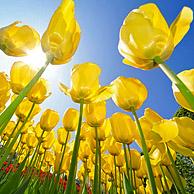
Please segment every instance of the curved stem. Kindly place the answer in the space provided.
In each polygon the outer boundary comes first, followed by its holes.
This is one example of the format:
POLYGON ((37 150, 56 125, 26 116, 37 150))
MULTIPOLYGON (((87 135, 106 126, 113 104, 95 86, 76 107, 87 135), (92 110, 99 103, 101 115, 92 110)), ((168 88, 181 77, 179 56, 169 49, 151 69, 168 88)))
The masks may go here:
POLYGON ((192 108, 193 110, 194 108, 194 96, 191 92, 187 87, 175 73, 168 67, 160 57, 155 57, 154 60, 159 66, 162 70, 172 82, 173 83, 175 84, 181 93, 192 108))
POLYGON ((148 150, 147 148, 145 139, 142 128, 141 127, 138 117, 134 108, 135 107, 131 107, 131 110, 134 116, 138 129, 139 135, 141 140, 142 148, 144 155, 144 157, 145 159, 148 172, 148 176, 151 188, 151 190, 152 194, 156 194, 157 192, 156 184, 154 178, 153 171, 151 165, 151 163, 149 157, 148 150))
POLYGON ((73 185, 75 184, 74 177, 75 179, 76 170, 77 160, 79 148, 80 142, 79 140, 81 128, 82 120, 83 108, 83 104, 81 101, 80 105, 80 109, 79 120, 78 127, 75 140, 74 147, 72 155, 70 167, 68 180, 67 183, 66 191, 65 192, 66 194, 73 193, 73 185))

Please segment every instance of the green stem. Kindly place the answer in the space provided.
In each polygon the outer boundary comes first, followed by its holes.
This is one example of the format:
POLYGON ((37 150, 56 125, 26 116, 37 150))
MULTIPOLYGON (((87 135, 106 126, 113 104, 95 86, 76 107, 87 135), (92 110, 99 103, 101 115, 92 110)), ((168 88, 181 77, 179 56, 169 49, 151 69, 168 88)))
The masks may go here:
POLYGON ((99 189, 98 185, 99 177, 98 171, 99 167, 98 164, 99 166, 98 160, 99 162, 99 150, 98 135, 98 130, 96 126, 95 129, 96 141, 96 145, 95 160, 95 165, 94 180, 93 193, 99 193, 99 189))
POLYGON ((99 182, 98 180, 99 184, 99 193, 101 193, 101 147, 100 142, 98 139, 99 145, 99 175, 98 173, 99 177, 99 182))
POLYGON ((0 130, 0 134, 2 133, 3 129, 4 129, 11 118, 15 111, 18 106, 26 96, 31 89, 39 79, 43 73, 46 69, 49 64, 52 60, 52 57, 48 57, 47 61, 46 61, 44 66, 40 69, 34 77, 25 87, 14 100, 0 116, 0 126, 1 126, 0 130))
POLYGON ((169 149, 167 144, 166 143, 167 153, 167 154, 171 162, 173 169, 174 167, 175 174, 179 183, 180 187, 179 187, 182 193, 186 193, 186 191, 185 190, 181 179, 177 169, 176 166, 175 162, 174 161, 173 157, 169 149))
POLYGON ((162 177, 159 177, 160 182, 162 187, 162 193, 166 192, 165 191, 165 189, 162 181, 162 177))
POLYGON ((173 83, 175 84, 181 93, 192 108, 193 110, 194 108, 194 96, 184 83, 179 78, 164 62, 160 57, 155 57, 154 60, 159 66, 162 70, 172 82, 173 83))
POLYGON ((44 158, 45 160, 46 150, 44 150, 43 157, 41 161, 40 168, 39 167, 39 172, 40 172, 43 164, 44 158))
MULTIPOLYGON (((129 168, 128 162, 127 151, 126 144, 123 143, 124 150, 124 154, 125 160, 126 168, 128 179, 130 179, 129 168)), ((129 186, 130 191, 129 192, 133 194, 133 189, 131 183, 131 181, 129 181, 130 185, 129 186)))
POLYGON ((120 194, 122 194, 122 185, 121 172, 121 167, 118 167, 119 172, 119 176, 120 188, 120 194))
POLYGON ((133 181, 133 176, 132 172, 133 174, 132 169, 132 160, 130 148, 129 144, 127 144, 128 149, 129 153, 129 158, 130 156, 129 160, 130 158, 130 180, 132 187, 133 188, 134 188, 133 181))
POLYGON ((166 187, 167 193, 170 194, 170 191, 167 181, 164 171, 161 164, 159 164, 160 169, 163 177, 164 178, 164 182, 166 187))
POLYGON ((66 192, 64 193, 68 194, 73 193, 73 186, 75 183, 74 179, 75 177, 76 167, 79 148, 80 143, 79 140, 81 128, 82 121, 83 109, 83 104, 81 101, 80 105, 80 109, 79 120, 78 127, 75 140, 74 147, 73 151, 72 156, 70 167, 68 180, 66 190, 66 192))
POLYGON ((133 170, 134 183, 134 187, 133 187, 135 191, 135 194, 137 194, 137 190, 136 177, 135 170, 133 170))
POLYGON ((180 194, 179 189, 175 180, 168 166, 166 166, 166 168, 168 172, 169 173, 171 178, 176 190, 177 194, 180 194))
POLYGON ((150 161, 148 152, 145 139, 142 128, 141 127, 138 117, 134 108, 135 107, 131 107, 131 110, 134 116, 138 129, 139 134, 141 139, 142 148, 144 155, 144 157, 145 159, 148 172, 148 176, 151 188, 151 190, 152 194, 157 194, 157 190, 154 177, 151 165, 151 162, 150 161))
POLYGON ((116 167, 117 169, 116 162, 116 156, 114 154, 114 163, 115 177, 115 182, 116 192, 117 190, 117 172, 116 167))

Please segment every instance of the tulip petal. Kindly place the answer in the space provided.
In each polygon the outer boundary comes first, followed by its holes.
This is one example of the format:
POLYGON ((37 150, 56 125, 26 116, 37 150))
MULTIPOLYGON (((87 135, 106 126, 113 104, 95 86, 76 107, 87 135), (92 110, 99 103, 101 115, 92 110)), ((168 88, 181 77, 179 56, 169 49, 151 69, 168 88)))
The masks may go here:
POLYGON ((59 88, 65 95, 70 96, 69 88, 65 85, 63 83, 59 83, 59 88))
POLYGON ((174 45, 176 46, 183 38, 188 31, 190 27, 190 25, 193 19, 193 14, 192 10, 188 7, 183 7, 182 11, 180 13, 177 17, 173 22, 170 27, 170 29, 173 35, 174 39, 174 45))
POLYGON ((98 89, 94 97, 94 101, 93 100, 91 100, 96 103, 97 102, 104 101, 112 97, 113 91, 112 86, 110 85, 108 86, 104 86, 98 89))

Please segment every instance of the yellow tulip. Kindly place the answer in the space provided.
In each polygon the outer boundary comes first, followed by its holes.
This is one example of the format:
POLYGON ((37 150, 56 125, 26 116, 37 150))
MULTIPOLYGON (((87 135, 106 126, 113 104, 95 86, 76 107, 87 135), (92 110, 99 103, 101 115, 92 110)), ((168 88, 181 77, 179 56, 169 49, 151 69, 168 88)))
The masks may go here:
POLYGON ((38 143, 38 139, 36 137, 34 133, 28 133, 28 135, 26 139, 27 147, 28 145, 29 149, 34 148, 36 147, 38 143))
POLYGON ((128 144, 131 144, 134 138, 133 133, 133 132, 135 129, 136 128, 135 123, 130 116, 126 115, 127 114, 117 112, 112 115, 110 119, 111 125, 112 134, 114 138, 117 142, 128 144))
MULTIPOLYGON (((189 69, 191 70, 187 70, 183 71, 177 75, 184 83, 194 96, 194 69, 189 69)), ((180 105, 185 108, 193 112, 194 112, 194 109, 190 106, 181 93, 177 87, 173 84, 172 87, 175 98, 177 102, 180 105)))
MULTIPOLYGON (((102 126, 98 127, 97 126, 98 140, 101 141, 105 141, 107 137, 108 138, 110 136, 111 128, 110 120, 109 119, 105 119, 107 120, 104 120, 104 122, 102 126)), ((93 126, 90 131, 91 133, 91 135, 95 140, 96 138, 95 128, 93 126)))
POLYGON ((10 96, 10 84, 7 76, 4 72, 0 72, 0 84, 1 82, 0 89, 0 113, 2 109, 3 110, 5 107, 6 102, 9 100, 10 96))
POLYGON ((62 148, 62 144, 59 143, 57 139, 55 139, 55 141, 53 145, 53 150, 55 153, 56 154, 62 153, 61 152, 62 148))
POLYGON ((79 157, 83 162, 87 159, 88 159, 91 154, 92 154, 89 143, 86 141, 82 141, 80 144, 79 153, 79 157))
POLYGON ((77 49, 80 39, 80 35, 81 31, 78 23, 75 18, 74 7, 74 1, 72 0, 62 0, 62 2, 53 15, 50 21, 49 25, 47 29, 43 35, 41 43, 42 43, 42 47, 44 52, 48 54, 53 56, 53 61, 50 63, 55 64, 63 64, 68 62, 74 54, 77 49))
POLYGON ((79 111, 73 108, 69 108, 64 114, 63 119, 63 125, 65 129, 65 130, 69 131, 73 131, 77 130, 79 118, 79 111))
POLYGON ((120 154, 117 156, 116 157, 116 163, 117 167, 121 167, 124 166, 125 162, 124 153, 123 149, 120 154))
POLYGON ((136 175, 138 178, 142 178, 147 176, 147 171, 146 164, 144 156, 141 156, 140 159, 140 168, 137 170, 136 175))
MULTIPOLYGON (((131 160, 131 166, 133 170, 137 170, 140 169, 141 161, 141 155, 137 150, 133 149, 130 150, 131 160)), ((130 160, 129 153, 127 153, 128 160, 129 166, 130 164, 130 160)))
POLYGON ((102 126, 103 123, 106 117, 106 103, 105 101, 101 101, 101 102, 86 104, 84 107, 84 117, 86 118, 86 122, 92 127, 98 127, 102 126))
POLYGON ((9 137, 12 133, 14 129, 15 125, 15 122, 13 121, 9 121, 7 125, 3 131, 3 137, 5 135, 9 137))
POLYGON ((42 130, 47 131, 51 131, 57 124, 59 120, 59 115, 56 111, 49 109, 47 109, 42 115, 40 119, 40 128, 41 126, 42 130))
POLYGON ((0 48, 5 54, 10 56, 14 56, 18 57, 27 55, 29 51, 35 48, 40 42, 40 37, 38 33, 31 27, 26 25, 21 26, 17 26, 17 25, 22 22, 17 21, 5 27, 1 28, 0 29, 0 48))
POLYGON ((64 84, 60 83, 60 88, 62 92, 71 97, 74 102, 79 103, 81 102, 85 104, 97 102, 109 99, 112 95, 112 88, 113 87, 109 86, 100 87, 99 81, 99 77, 101 73, 101 71, 100 67, 96 64, 88 62, 89 63, 78 64, 80 65, 75 65, 73 69, 72 68, 71 82, 72 88, 70 89, 66 86, 64 84))
POLYGON ((47 80, 43 78, 39 78, 41 79, 35 84, 27 95, 27 96, 30 101, 35 103, 38 104, 42 103, 45 99, 51 95, 51 92, 49 92, 49 88, 47 80))
POLYGON ((107 147, 108 145, 108 151, 111 155, 116 156, 118 156, 120 153, 122 149, 122 144, 117 142, 116 141, 112 136, 111 138, 109 138, 107 142, 108 143, 107 147))
POLYGON ((68 132, 65 130, 65 129, 61 127, 62 128, 58 128, 57 133, 57 138, 59 143, 63 145, 64 145, 67 139, 68 142, 71 137, 71 136, 70 132, 69 135, 68 132), (67 138, 67 133, 68 135, 68 136, 67 138))
POLYGON ((148 94, 147 90, 143 83, 139 80, 134 78, 128 78, 121 76, 120 76, 112 82, 113 88, 114 94, 113 92, 112 98, 115 104, 122 109, 123 109, 126 111, 131 111, 131 109, 133 106, 136 110, 140 108, 146 99, 148 94))
POLYGON ((105 174, 107 174, 111 175, 113 171, 113 162, 114 162, 112 157, 109 155, 102 155, 102 169, 105 174))
POLYGON ((50 149, 53 145, 55 140, 55 138, 54 131, 51 131, 46 137, 44 140, 43 144, 42 142, 42 147, 46 150, 50 149))
MULTIPOLYGON (((21 121, 23 122, 26 118, 28 116, 29 112, 33 105, 32 101, 31 103, 26 97, 19 105, 17 108, 15 113, 16 115, 20 120, 21 121)), ((32 112, 29 117, 29 121, 30 120, 41 111, 41 109, 39 105, 37 104, 36 103, 32 111, 32 112)))
POLYGON ((32 67, 20 61, 18 62, 16 62, 12 65, 10 73, 10 82, 12 91, 16 94, 19 94, 23 89, 32 79, 35 76, 36 72, 32 67))
POLYGON ((39 141, 43 141, 43 139, 50 133, 46 131, 45 130, 43 134, 43 130, 40 126, 40 123, 37 123, 36 127, 34 128, 34 132, 39 141), (42 134, 42 139, 41 137, 42 134))
POLYGON ((85 122, 83 122, 81 128, 80 136, 79 139, 85 141, 88 136, 89 138, 90 132, 90 130, 93 128, 91 127, 85 122))
POLYGON ((152 3, 149 3, 141 6, 137 9, 132 10, 125 19, 122 26, 120 30, 120 38, 118 47, 120 53, 124 58, 123 63, 138 68, 145 70, 151 69, 157 66, 153 59, 158 56, 164 61, 168 59, 176 46, 182 39, 190 28, 190 24, 193 19, 193 14, 191 9, 187 7, 184 7, 170 27, 168 25, 165 19, 156 5, 152 3))

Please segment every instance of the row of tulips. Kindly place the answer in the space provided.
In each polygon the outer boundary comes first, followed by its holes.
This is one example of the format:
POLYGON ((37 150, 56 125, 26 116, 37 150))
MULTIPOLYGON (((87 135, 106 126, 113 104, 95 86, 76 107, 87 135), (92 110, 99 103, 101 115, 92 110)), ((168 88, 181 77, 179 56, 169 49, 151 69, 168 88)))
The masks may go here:
MULTIPOLYGON (((135 78, 118 77, 107 86, 101 86, 99 80, 101 70, 98 65, 90 62, 76 65, 72 68, 70 89, 62 83, 58 86, 62 92, 81 106, 79 111, 73 108, 66 110, 63 117, 63 126, 57 129, 56 136, 54 129, 60 120, 60 116, 56 111, 48 109, 43 112, 38 123, 33 122, 34 117, 40 112, 42 103, 51 95, 47 80, 40 77, 46 69, 49 64, 63 64, 69 62, 78 47, 80 36, 80 27, 75 17, 73 0, 63 0, 52 17, 50 23, 41 40, 42 48, 47 57, 45 64, 38 72, 20 60, 12 65, 9 77, 4 72, 0 72, 0 107, 2 112, 0 116, 1 154, 0 166, 1 170, 0 177, 0 193, 64 193, 68 194, 77 192, 84 193, 90 192, 97 193, 169 193, 173 184, 176 189, 177 193, 186 193, 184 181, 177 171, 175 164, 176 152, 190 157, 194 157, 193 129, 194 121, 187 117, 168 119, 164 119, 160 115, 150 108, 145 109, 144 115, 139 119, 136 111, 141 108, 148 95, 147 87, 139 80, 135 78), (106 102, 110 97, 118 107, 127 112, 132 112, 133 118, 126 113, 116 112, 110 118, 106 118, 106 102), (142 149, 142 154, 135 149, 131 149, 131 144, 135 141, 142 149), (79 179, 81 188, 77 191, 75 182, 75 178, 79 179), (71 136, 73 132, 76 132, 73 142, 71 136), (5 103, 12 101, 7 108, 5 103), (11 117, 15 115, 16 119, 11 117)), ((175 98, 180 105, 194 112, 194 69, 184 71, 177 75, 172 72, 164 62, 169 58, 175 47, 181 40, 187 32, 192 21, 192 9, 185 7, 169 28, 164 18, 155 4, 146 4, 130 12, 124 22, 120 32, 119 50, 121 54, 125 58, 123 62, 138 68, 146 70, 156 67, 160 67, 172 81, 175 98), (146 32, 142 38, 142 31, 146 32)), ((5 54, 17 57, 27 55, 29 51, 39 44, 40 40, 39 34, 32 28, 28 26, 17 26, 18 21, 8 26, 0 29, 0 48, 5 54)))

